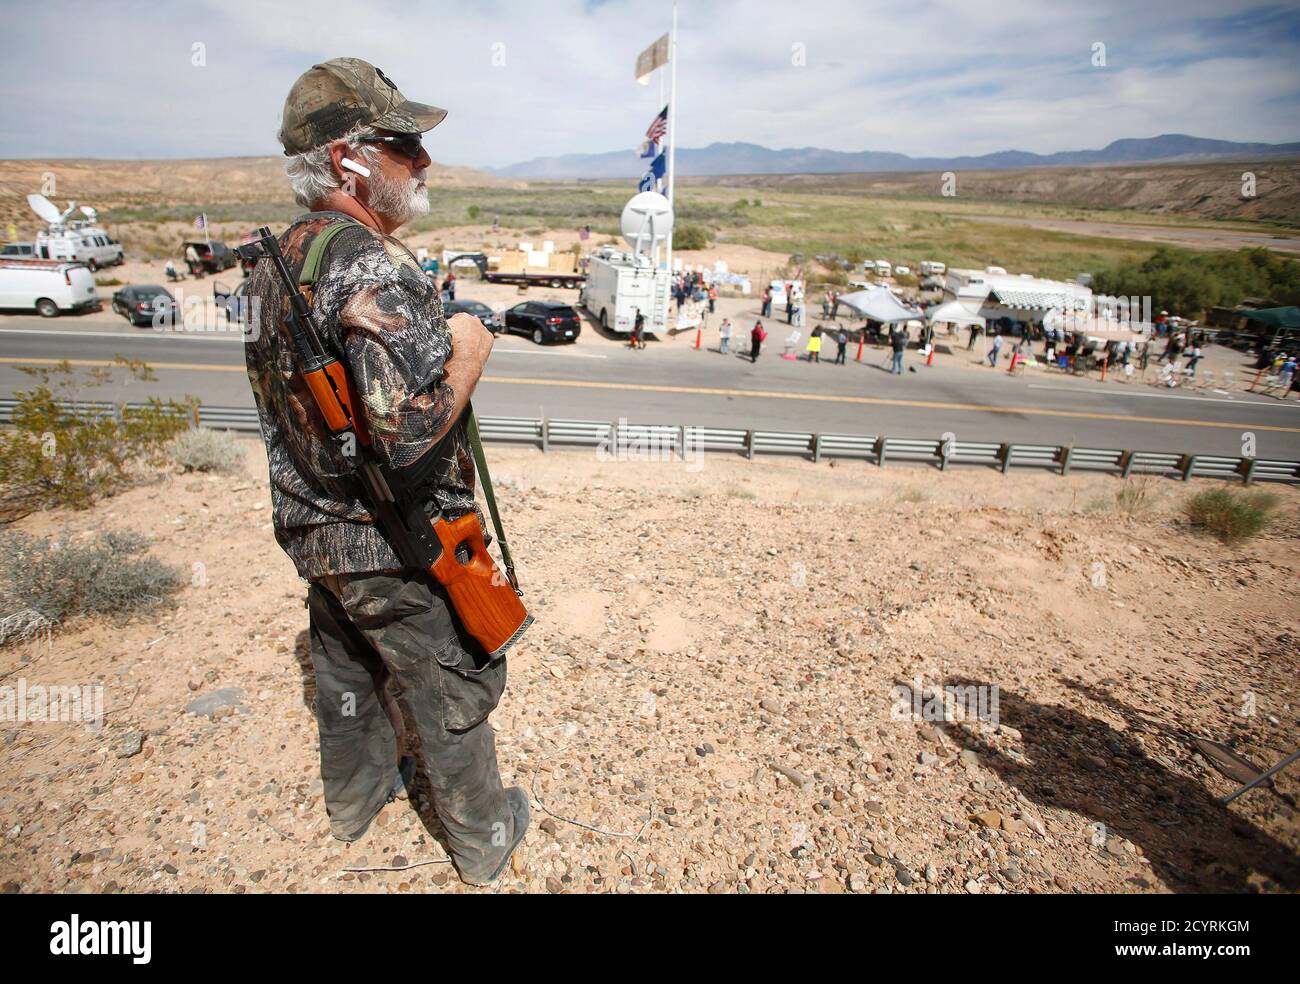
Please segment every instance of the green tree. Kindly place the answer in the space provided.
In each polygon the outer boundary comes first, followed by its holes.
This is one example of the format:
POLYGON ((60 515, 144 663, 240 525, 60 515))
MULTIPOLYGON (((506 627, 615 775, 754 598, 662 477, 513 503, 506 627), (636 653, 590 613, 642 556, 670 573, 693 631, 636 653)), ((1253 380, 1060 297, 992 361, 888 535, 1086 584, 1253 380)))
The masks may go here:
POLYGON ((678 250, 697 250, 707 248, 710 244, 710 230, 700 224, 685 224, 673 232, 673 247, 678 250))

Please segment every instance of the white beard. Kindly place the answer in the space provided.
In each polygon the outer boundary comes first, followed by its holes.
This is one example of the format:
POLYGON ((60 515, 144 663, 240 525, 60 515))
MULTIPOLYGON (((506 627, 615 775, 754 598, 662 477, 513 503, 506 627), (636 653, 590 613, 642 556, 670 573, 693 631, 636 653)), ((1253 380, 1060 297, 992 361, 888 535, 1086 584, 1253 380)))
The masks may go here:
POLYGON ((394 180, 381 176, 376 172, 369 181, 368 205, 370 209, 400 226, 428 213, 430 206, 424 171, 406 180, 394 180))

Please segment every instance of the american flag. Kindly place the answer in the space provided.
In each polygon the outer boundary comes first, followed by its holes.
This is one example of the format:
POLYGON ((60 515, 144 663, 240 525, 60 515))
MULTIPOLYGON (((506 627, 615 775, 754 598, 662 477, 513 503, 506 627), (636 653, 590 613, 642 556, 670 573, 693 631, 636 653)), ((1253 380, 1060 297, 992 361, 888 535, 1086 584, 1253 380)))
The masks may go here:
POLYGON ((201 231, 205 230, 207 226, 206 214, 201 214, 195 218, 193 224, 195 229, 201 231))
POLYGON ((646 132, 646 136, 649 141, 653 143, 661 143, 666 135, 668 107, 666 105, 663 110, 656 116, 646 132))

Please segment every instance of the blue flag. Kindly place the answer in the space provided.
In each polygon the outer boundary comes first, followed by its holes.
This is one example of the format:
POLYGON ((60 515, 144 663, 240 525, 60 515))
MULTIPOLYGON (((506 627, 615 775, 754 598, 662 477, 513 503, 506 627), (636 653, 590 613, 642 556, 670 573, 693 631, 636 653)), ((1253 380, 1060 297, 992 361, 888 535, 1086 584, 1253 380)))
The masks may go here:
POLYGON ((658 190, 659 184, 666 174, 666 153, 660 153, 654 160, 649 169, 642 177, 638 186, 640 192, 658 190))

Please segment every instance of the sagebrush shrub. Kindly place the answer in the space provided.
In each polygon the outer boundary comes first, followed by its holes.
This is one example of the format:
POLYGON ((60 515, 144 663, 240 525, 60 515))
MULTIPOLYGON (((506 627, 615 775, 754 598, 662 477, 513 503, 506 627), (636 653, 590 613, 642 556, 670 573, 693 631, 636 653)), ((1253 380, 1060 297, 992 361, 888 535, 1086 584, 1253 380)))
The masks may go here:
POLYGON ((88 540, 75 541, 68 537, 32 537, 14 530, 0 533, 0 615, 22 617, 14 619, 15 636, 21 635, 17 628, 64 622, 73 618, 94 615, 124 616, 166 605, 183 583, 182 573, 147 553, 148 539, 138 534, 119 531, 105 531, 88 540))
POLYGON ((1203 491, 1192 496, 1184 505, 1185 514, 1193 525, 1213 533, 1228 543, 1236 543, 1258 534, 1268 525, 1271 513, 1280 501, 1275 494, 1267 492, 1242 492, 1224 488, 1203 491))
POLYGON ((172 460, 187 471, 229 473, 237 472, 243 468, 243 451, 235 435, 228 431, 217 431, 199 427, 191 427, 174 438, 168 446, 168 452, 172 460))
MULTIPOLYGON (((150 398, 143 406, 131 408, 119 404, 108 415, 86 405, 84 390, 109 383, 115 370, 101 367, 79 375, 67 361, 50 368, 17 367, 39 382, 32 390, 17 392, 11 427, 0 432, 0 505, 5 511, 66 505, 80 509, 131 484, 138 469, 166 465, 165 445, 190 425, 197 401, 186 404, 150 398)), ((146 363, 118 358, 114 367, 143 382, 155 378, 146 363)))

